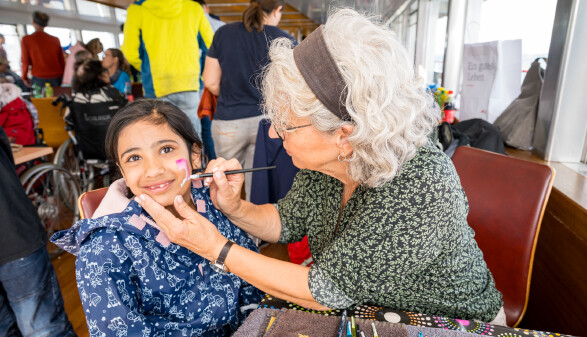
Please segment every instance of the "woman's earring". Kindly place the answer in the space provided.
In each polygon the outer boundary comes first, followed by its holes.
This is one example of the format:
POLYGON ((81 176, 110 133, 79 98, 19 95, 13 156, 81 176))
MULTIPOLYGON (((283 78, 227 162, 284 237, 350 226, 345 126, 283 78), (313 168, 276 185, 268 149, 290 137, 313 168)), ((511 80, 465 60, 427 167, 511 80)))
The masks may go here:
POLYGON ((342 152, 342 153, 338 155, 338 161, 341 162, 348 162, 353 161, 356 157, 356 153, 353 152, 352 156, 349 158, 346 156, 344 152, 342 152))

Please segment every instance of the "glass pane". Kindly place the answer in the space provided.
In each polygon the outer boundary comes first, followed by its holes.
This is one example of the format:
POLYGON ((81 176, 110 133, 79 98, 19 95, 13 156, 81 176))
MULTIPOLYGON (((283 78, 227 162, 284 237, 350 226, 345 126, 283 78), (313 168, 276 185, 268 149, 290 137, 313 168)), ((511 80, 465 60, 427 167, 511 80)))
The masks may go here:
POLYGON ((85 0, 76 0, 79 15, 83 15, 94 16, 110 18, 111 16, 110 12, 110 8, 107 6, 85 0))
MULTIPOLYGON (((61 47, 66 48, 75 44, 77 40, 75 33, 72 29, 66 28, 54 27, 48 26, 43 30, 48 34, 57 37, 60 41, 61 47)), ((28 35, 33 34, 35 31, 34 27, 30 24, 26 26, 26 30, 28 35)))
POLYGON ((445 53, 447 32, 448 17, 445 12, 444 15, 440 14, 435 24, 436 26, 436 34, 434 46, 434 60, 433 75, 432 84, 436 84, 439 86, 441 86, 443 72, 444 58, 445 53))
MULTIPOLYGON (((95 38, 99 38, 104 50, 111 48, 116 48, 115 40, 113 34, 108 32, 93 31, 87 30, 82 30, 82 38, 85 44, 86 43, 95 38)), ((103 55, 99 55, 100 57, 103 55)))
POLYGON ((46 8, 54 9, 59 10, 68 10, 70 11, 71 9, 68 2, 63 0, 0 0, 0 2, 15 2, 23 4, 28 4, 38 6, 42 6, 46 8))
POLYGON ((119 33, 118 36, 120 46, 122 46, 124 37, 124 34, 123 33, 119 33))
POLYGON ((6 52, 9 63, 10 69, 19 75, 21 75, 20 59, 21 57, 21 49, 19 37, 18 37, 15 25, 10 25, 0 24, 0 33, 5 36, 5 41, 4 48, 6 52))
POLYGON ((119 23, 123 23, 126 21, 127 11, 123 9, 117 8, 115 8, 115 13, 116 19, 119 23))
POLYGON ((481 20, 479 34, 479 42, 485 42, 499 40, 522 39, 522 68, 524 72, 528 70, 533 60, 538 57, 547 57, 550 45, 556 7, 556 0, 519 0, 515 1, 507 0, 485 0, 482 5, 481 20), (524 15, 522 20, 519 13, 528 13, 529 8, 532 8, 532 15, 524 15))

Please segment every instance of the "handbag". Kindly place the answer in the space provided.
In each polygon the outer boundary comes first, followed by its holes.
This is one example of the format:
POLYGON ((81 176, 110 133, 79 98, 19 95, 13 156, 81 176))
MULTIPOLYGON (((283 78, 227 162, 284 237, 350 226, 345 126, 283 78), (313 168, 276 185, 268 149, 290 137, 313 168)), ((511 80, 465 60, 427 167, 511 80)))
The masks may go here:
MULTIPOLYGON (((531 150, 538 111, 540 97, 545 71, 540 64, 540 58, 536 58, 532 63, 523 82, 520 95, 511 103, 495 121, 494 123, 500 130, 505 142, 508 146, 524 150, 531 150)), ((547 58, 542 58, 545 62, 547 58)))

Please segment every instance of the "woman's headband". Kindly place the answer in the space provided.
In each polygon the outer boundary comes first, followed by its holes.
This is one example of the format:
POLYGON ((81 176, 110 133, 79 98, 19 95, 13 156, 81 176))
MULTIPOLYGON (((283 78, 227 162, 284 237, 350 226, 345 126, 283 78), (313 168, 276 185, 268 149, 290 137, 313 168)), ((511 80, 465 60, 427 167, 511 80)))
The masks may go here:
POLYGON ((323 26, 320 26, 298 45, 293 50, 293 54, 295 62, 304 79, 314 94, 327 109, 344 121, 352 121, 344 103, 347 95, 347 87, 342 75, 331 54, 327 46, 323 36, 323 26))

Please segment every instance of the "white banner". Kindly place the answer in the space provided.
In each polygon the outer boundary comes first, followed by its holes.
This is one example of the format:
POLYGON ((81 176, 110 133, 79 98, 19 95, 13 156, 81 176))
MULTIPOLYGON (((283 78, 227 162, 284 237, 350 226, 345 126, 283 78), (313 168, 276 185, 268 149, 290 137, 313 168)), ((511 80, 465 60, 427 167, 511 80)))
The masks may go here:
POLYGON ((503 111, 520 93, 521 79, 521 40, 508 40, 464 45, 463 66, 463 75, 462 88, 460 95, 459 119, 464 120, 478 118, 486 120, 492 124, 503 111))

